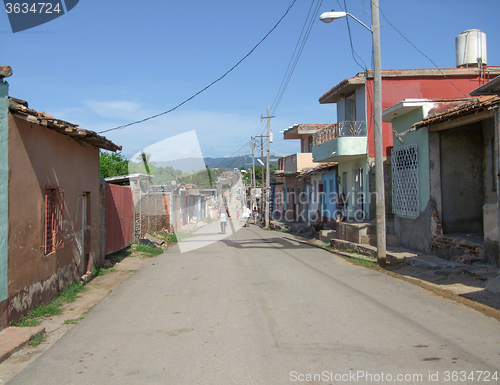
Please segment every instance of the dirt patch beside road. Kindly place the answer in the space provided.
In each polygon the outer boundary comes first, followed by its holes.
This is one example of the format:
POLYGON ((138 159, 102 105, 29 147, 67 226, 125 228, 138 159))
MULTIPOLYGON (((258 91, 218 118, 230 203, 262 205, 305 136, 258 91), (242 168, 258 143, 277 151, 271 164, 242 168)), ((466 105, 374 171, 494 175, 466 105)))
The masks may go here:
POLYGON ((485 290, 485 285, 488 280, 493 278, 499 274, 499 268, 494 266, 483 265, 448 268, 445 267, 436 269, 400 264, 388 270, 396 274, 401 278, 446 297, 471 307, 479 311, 500 321, 500 296, 485 290))

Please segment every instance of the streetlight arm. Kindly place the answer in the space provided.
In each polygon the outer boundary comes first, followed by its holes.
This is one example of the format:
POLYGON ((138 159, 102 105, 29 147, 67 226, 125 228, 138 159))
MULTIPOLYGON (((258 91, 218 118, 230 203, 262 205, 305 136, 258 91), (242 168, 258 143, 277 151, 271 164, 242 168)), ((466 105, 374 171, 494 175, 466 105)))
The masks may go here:
POLYGON ((353 15, 349 13, 347 13, 345 14, 351 17, 367 29, 371 32, 373 33, 373 32, 372 28, 368 26, 362 22, 357 18, 353 15))
POLYGON ((371 28, 362 22, 357 18, 353 15, 349 13, 343 11, 339 12, 332 11, 330 12, 325 12, 320 16, 320 20, 326 23, 329 23, 336 19, 341 18, 348 16, 352 17, 352 18, 363 26, 371 32, 373 32, 372 28, 371 28))

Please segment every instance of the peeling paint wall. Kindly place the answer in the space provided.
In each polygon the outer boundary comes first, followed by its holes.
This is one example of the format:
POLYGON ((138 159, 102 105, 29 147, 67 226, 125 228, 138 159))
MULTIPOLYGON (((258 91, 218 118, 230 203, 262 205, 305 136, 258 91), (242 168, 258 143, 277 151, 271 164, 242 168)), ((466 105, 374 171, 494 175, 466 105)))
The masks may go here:
POLYGON ((27 122, 9 115, 9 167, 8 188, 9 230, 8 237, 9 257, 8 261, 9 273, 9 282, 8 295, 10 300, 9 318, 13 320, 39 304, 53 299, 58 290, 67 286, 98 263, 100 254, 99 235, 99 151, 95 147, 78 143, 69 137, 44 127, 27 122), (63 224, 64 222, 64 247, 46 255, 42 247, 44 240, 44 203, 45 187, 47 186, 64 186, 63 224), (84 233, 83 206, 83 193, 87 193, 88 207, 86 214, 86 228, 84 233), (86 232, 87 240, 83 240, 86 232))
POLYGON ((8 244, 7 240, 8 236, 8 83, 2 81, 0 84, 0 330, 7 322, 7 309, 8 287, 8 244))
POLYGON ((26 309, 32 309, 39 305, 39 304, 47 302, 47 299, 55 298, 60 291, 67 287, 69 282, 70 283, 80 279, 72 265, 68 265, 60 269, 45 280, 28 285, 16 293, 13 297, 9 298, 9 318, 12 320, 17 320, 26 314, 26 309))

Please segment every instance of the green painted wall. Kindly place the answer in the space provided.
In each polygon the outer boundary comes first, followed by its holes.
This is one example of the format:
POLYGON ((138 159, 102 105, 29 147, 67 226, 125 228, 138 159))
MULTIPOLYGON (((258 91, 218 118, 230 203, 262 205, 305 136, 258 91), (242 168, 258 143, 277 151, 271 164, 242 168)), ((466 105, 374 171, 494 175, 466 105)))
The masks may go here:
MULTIPOLYGON (((404 145, 417 144, 418 148, 419 187, 420 207, 420 212, 424 211, 430 199, 430 180, 428 134, 428 129, 424 127, 415 132, 403 136, 404 145)), ((418 108, 399 117, 395 118, 392 122, 393 128, 400 133, 409 129, 416 122, 423 120, 424 116, 423 108, 418 108)), ((402 146, 398 140, 394 137, 394 149, 402 146)), ((397 215, 401 217, 407 217, 405 216, 397 215)))
POLYGON ((7 299, 8 295, 8 82, 0 82, 0 301, 7 299))
MULTIPOLYGON (((367 218, 369 217, 370 209, 369 196, 368 165, 368 157, 364 156, 357 159, 349 160, 338 163, 338 174, 340 178, 345 171, 347 174, 347 186, 345 187, 347 192, 348 206, 350 211, 351 206, 350 199, 352 199, 354 188, 354 179, 353 170, 356 164, 363 168, 363 173, 364 177, 363 184, 363 193, 365 197, 365 204, 364 211, 367 218)), ((337 188, 339 188, 339 192, 342 192, 343 189, 341 185, 337 188)))

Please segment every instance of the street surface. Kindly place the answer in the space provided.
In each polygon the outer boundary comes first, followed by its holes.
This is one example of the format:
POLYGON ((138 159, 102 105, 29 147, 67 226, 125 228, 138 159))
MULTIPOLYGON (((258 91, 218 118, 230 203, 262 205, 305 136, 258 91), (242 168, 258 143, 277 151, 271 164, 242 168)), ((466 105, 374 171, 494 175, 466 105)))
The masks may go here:
POLYGON ((181 253, 179 244, 152 260, 92 309, 89 314, 54 345, 8 383, 15 384, 253 384, 410 383, 478 383, 479 371, 490 372, 489 383, 495 383, 494 374, 500 375, 500 323, 464 306, 435 295, 411 284, 372 270, 354 265, 335 255, 283 233, 263 230, 253 225, 222 236, 218 222, 214 222, 201 229, 186 241, 204 246, 181 253), (207 243, 206 238, 211 234, 219 240, 207 243))

